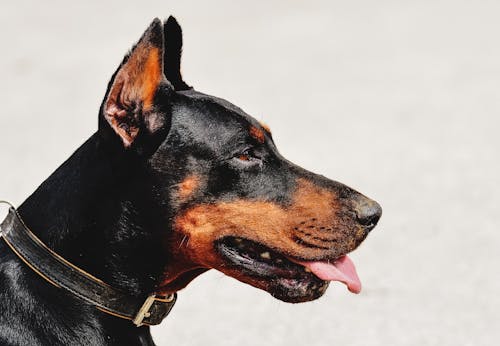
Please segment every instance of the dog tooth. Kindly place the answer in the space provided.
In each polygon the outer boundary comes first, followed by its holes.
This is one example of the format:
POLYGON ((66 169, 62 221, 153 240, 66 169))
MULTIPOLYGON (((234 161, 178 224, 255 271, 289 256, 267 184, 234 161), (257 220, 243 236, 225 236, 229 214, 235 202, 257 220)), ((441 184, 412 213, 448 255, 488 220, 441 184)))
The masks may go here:
POLYGON ((304 271, 310 273, 311 271, 309 268, 305 267, 304 266, 304 271))
POLYGON ((260 257, 265 259, 269 259, 271 258, 270 253, 266 251, 266 252, 261 253, 260 256, 260 257))

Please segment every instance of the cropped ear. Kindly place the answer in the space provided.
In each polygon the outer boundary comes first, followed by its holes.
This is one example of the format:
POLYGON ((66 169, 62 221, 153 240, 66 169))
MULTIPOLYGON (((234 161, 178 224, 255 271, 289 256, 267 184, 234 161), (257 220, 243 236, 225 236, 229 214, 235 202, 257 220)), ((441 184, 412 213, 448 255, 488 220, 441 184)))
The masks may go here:
POLYGON ((173 85, 174 89, 178 91, 192 89, 183 81, 181 73, 181 60, 183 40, 182 35, 182 29, 174 17, 170 16, 164 23, 164 37, 165 41, 164 60, 164 73, 168 81, 173 85))
POLYGON ((132 50, 126 57, 112 79, 102 108, 104 117, 112 128, 121 139, 125 147, 129 147, 141 131, 147 131, 152 133, 162 125, 162 121, 154 111, 154 99, 163 79, 163 47, 164 43, 162 23, 159 19, 155 19, 132 50))

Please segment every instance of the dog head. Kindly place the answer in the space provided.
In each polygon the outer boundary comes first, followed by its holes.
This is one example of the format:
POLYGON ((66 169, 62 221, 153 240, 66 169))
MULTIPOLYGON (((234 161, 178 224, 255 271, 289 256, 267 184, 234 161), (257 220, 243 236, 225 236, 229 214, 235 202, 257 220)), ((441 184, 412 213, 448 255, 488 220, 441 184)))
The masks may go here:
POLYGON ((101 108, 100 132, 117 147, 133 156, 130 169, 146 184, 155 212, 149 212, 161 234, 165 263, 163 274, 158 280, 158 292, 169 293, 184 287, 196 276, 209 269, 216 269, 243 282, 267 291, 277 298, 289 302, 309 301, 322 295, 331 281, 342 281, 355 293, 361 289, 352 261, 345 255, 357 247, 375 226, 381 214, 379 205, 351 188, 305 170, 288 161, 278 152, 270 130, 234 105, 222 99, 200 93, 189 87, 182 79, 180 71, 182 40, 181 28, 172 16, 164 23, 156 19, 124 60, 111 80, 101 108))

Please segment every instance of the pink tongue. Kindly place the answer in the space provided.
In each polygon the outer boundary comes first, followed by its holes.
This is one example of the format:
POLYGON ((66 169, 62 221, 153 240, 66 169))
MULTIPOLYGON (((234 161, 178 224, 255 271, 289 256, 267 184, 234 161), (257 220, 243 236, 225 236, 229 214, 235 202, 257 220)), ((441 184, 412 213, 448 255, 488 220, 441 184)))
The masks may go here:
POLYGON ((294 261, 300 264, 307 268, 319 278, 328 281, 340 281, 347 285, 350 292, 359 293, 361 290, 361 283, 356 271, 354 264, 348 256, 343 256, 332 263, 326 262, 304 262, 294 261))

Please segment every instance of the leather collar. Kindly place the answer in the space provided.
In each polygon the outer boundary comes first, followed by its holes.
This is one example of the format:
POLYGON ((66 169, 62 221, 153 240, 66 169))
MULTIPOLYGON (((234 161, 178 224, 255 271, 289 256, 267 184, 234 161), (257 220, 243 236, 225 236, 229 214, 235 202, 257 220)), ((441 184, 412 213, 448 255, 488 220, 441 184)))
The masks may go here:
POLYGON ((149 295, 146 299, 142 297, 132 296, 112 287, 104 282, 72 264, 47 247, 41 240, 32 233, 24 223, 14 207, 10 204, 10 208, 7 216, 0 226, 0 236, 18 257, 29 267, 39 275, 54 286, 69 292, 107 314, 130 320, 137 326, 159 324, 169 313, 176 301, 176 294, 166 296, 149 295))

